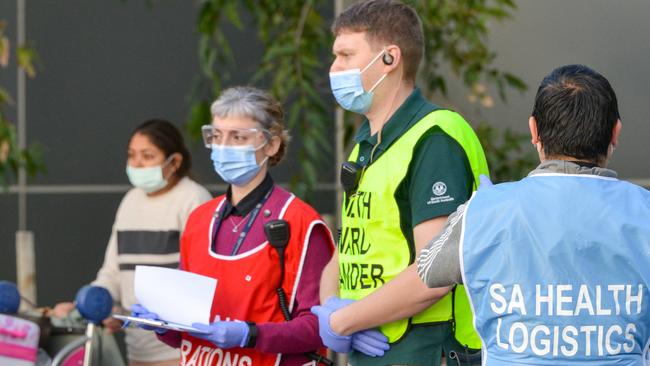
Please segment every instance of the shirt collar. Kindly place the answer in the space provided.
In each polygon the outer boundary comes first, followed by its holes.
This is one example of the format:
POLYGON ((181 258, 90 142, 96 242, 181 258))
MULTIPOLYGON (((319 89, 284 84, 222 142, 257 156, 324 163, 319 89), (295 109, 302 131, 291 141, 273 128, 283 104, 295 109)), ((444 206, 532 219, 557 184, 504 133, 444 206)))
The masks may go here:
MULTIPOLYGON (((385 150, 414 124, 427 114, 434 110, 439 108, 426 100, 422 95, 419 88, 414 88, 413 92, 407 98, 389 119, 382 129, 382 140, 378 149, 385 150)), ((377 142, 377 134, 371 135, 369 123, 368 119, 365 119, 355 136, 355 142, 360 143, 364 141, 374 146, 377 142)))
POLYGON ((254 189, 249 193, 235 206, 232 205, 232 195, 231 186, 229 186, 226 193, 227 205, 225 209, 224 208, 223 219, 230 215, 242 217, 245 216, 253 210, 257 203, 261 201, 264 196, 269 190, 273 188, 274 182, 268 171, 263 181, 254 189))
POLYGON ((582 165, 576 162, 561 160, 550 160, 543 162, 527 176, 531 176, 539 174, 552 173, 575 174, 582 174, 603 176, 604 177, 617 178, 617 173, 613 170, 596 166, 592 166, 592 164, 582 165))

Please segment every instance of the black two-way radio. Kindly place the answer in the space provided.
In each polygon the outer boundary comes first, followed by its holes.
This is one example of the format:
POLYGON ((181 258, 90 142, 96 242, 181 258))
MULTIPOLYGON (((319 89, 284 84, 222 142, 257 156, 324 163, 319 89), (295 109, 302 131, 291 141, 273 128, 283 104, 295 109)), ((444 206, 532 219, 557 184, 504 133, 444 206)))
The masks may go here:
POLYGON ((282 286, 285 274, 285 249, 288 244, 290 236, 290 231, 288 222, 284 220, 273 220, 268 222, 264 226, 264 231, 270 245, 275 248, 279 255, 280 271, 280 277, 279 284, 276 290, 279 300, 281 310, 286 320, 291 320, 291 316, 288 307, 286 294, 282 286))
POLYGON ((341 167, 340 176, 340 181, 345 193, 349 196, 356 191, 360 178, 362 169, 359 165, 353 162, 348 161, 343 163, 341 167))
MULTIPOLYGON (((270 245, 276 249, 279 255, 280 271, 280 280, 276 292, 278 294, 279 304, 285 320, 288 321, 292 319, 288 305, 287 297, 282 285, 284 281, 285 271, 285 249, 289 243, 290 235, 290 226, 288 221, 279 219, 281 220, 271 220, 264 225, 264 231, 270 245)), ((333 361, 315 352, 310 352, 305 354, 309 358, 317 362, 327 366, 333 366, 333 361)))

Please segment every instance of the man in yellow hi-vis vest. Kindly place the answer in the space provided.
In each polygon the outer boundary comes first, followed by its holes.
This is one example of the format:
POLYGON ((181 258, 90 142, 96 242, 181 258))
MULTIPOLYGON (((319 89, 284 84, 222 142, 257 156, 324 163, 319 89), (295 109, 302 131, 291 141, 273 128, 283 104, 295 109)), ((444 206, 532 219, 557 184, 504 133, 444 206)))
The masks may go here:
POLYGON ((439 233, 448 215, 468 199, 478 184, 480 174, 488 174, 486 159, 478 139, 469 125, 459 114, 439 107, 425 100, 415 85, 417 70, 423 54, 423 34, 420 20, 412 8, 395 0, 369 0, 352 5, 334 21, 333 32, 336 38, 333 47, 335 58, 330 70, 330 83, 335 98, 344 109, 364 115, 367 119, 359 129, 355 138, 356 145, 341 171, 345 194, 342 216, 342 225, 337 252, 324 271, 321 281, 321 306, 312 309, 319 317, 321 338, 328 347, 340 352, 350 352, 350 361, 354 366, 374 364, 391 365, 439 365, 443 351, 451 357, 449 365, 480 363, 480 340, 474 331, 465 291, 460 287, 429 289, 418 279, 413 263, 416 255, 432 236, 439 233), (373 292, 383 285, 400 287, 404 295, 381 303, 372 303, 373 292))

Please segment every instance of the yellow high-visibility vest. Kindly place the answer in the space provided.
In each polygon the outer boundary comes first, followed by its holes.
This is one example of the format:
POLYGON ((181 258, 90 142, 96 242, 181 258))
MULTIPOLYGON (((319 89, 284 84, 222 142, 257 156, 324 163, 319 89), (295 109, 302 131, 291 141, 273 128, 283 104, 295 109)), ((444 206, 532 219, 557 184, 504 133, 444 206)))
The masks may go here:
MULTIPOLYGON (((340 294, 342 298, 360 299, 368 295, 406 269, 414 260, 416 253, 403 234, 401 226, 399 208, 394 196, 398 187, 406 176, 414 149, 421 137, 436 125, 460 144, 468 158, 474 179, 474 190, 478 187, 480 174, 489 175, 484 152, 476 135, 469 124, 457 113, 447 110, 435 110, 424 117, 401 136, 375 161, 365 169, 356 193, 344 199, 341 239, 339 245, 340 294)), ((460 286, 432 306, 411 318, 385 324, 379 328, 392 343, 402 338, 410 325, 453 321, 455 338, 463 345, 477 350, 481 345, 480 339, 473 329, 471 310, 464 289, 460 286)), ((358 144, 349 157, 349 161, 356 162, 359 150, 358 144)))

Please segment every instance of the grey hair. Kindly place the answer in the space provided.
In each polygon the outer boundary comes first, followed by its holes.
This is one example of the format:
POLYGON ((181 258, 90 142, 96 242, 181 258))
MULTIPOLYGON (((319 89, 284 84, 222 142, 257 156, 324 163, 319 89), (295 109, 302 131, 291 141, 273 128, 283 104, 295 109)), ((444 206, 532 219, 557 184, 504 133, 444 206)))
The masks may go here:
POLYGON ((288 132, 284 128, 283 120, 284 114, 281 104, 277 101, 268 93, 258 88, 247 86, 236 86, 224 90, 216 101, 213 102, 210 109, 213 117, 223 118, 234 117, 248 117, 259 123, 266 132, 267 138, 278 136, 282 142, 279 150, 277 154, 269 159, 272 166, 276 165, 284 156, 290 139, 288 132))
POLYGON ((276 112, 279 106, 277 102, 265 92, 256 88, 244 86, 238 86, 224 90, 216 101, 211 104, 211 113, 213 117, 225 118, 232 117, 247 117, 251 118, 257 122, 266 130, 270 130, 274 123, 278 122, 278 116, 276 112))

